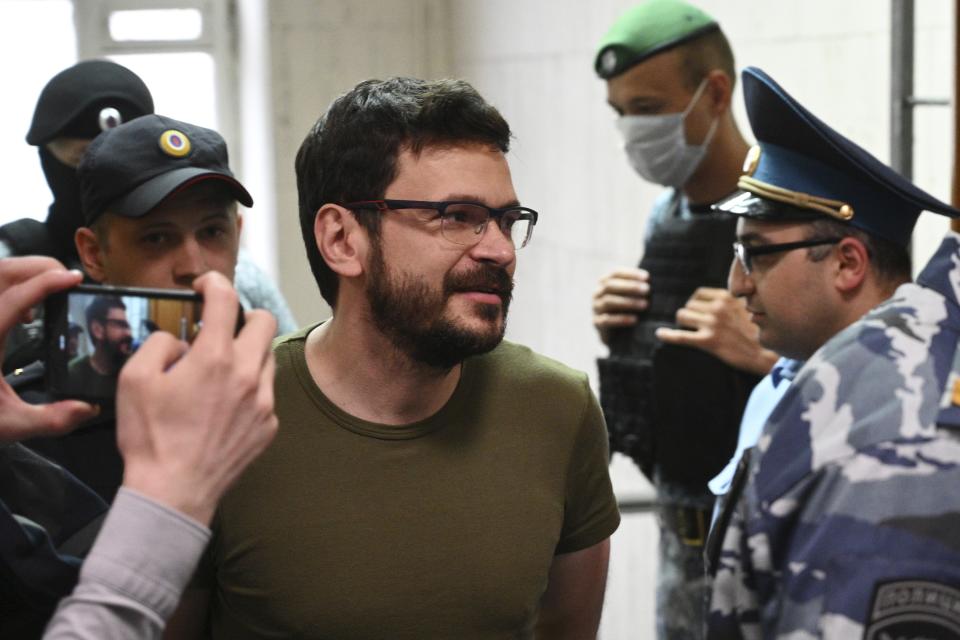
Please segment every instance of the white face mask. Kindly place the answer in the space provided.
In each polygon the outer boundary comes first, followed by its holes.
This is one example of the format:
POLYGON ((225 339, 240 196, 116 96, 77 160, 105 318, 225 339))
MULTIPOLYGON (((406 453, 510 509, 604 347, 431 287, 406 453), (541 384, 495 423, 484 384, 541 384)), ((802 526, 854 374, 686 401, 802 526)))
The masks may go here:
POLYGON ((678 188, 684 185, 700 164, 717 127, 718 120, 714 119, 704 140, 700 145, 687 144, 684 131, 684 120, 703 93, 707 83, 706 77, 700 84, 684 112, 661 115, 639 115, 621 116, 616 123, 624 138, 625 148, 632 167, 647 181, 678 188))

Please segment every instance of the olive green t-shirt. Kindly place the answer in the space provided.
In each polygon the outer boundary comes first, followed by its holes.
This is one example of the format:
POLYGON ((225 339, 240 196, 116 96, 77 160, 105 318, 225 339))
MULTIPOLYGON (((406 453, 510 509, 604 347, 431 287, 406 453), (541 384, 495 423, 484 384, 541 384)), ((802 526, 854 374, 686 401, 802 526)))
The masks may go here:
POLYGON ((490 353, 465 361, 457 388, 445 406, 427 420, 404 426, 384 426, 357 419, 332 404, 315 384, 305 363, 305 330, 277 342, 276 411, 281 425, 276 439, 223 500, 213 525, 214 537, 194 584, 212 589, 211 620, 213 638, 327 638, 331 639, 530 638, 554 556, 587 548, 611 536, 620 520, 608 473, 607 436, 601 414, 585 376, 516 344, 503 343, 490 353))

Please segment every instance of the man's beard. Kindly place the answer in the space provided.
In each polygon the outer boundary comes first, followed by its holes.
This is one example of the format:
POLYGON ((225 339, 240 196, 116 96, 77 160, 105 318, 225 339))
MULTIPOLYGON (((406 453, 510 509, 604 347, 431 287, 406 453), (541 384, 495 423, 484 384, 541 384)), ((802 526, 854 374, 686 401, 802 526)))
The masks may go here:
POLYGON ((103 340, 101 346, 106 357, 105 359, 110 367, 111 371, 111 376, 117 374, 131 355, 132 338, 128 336, 117 341, 103 340))
POLYGON ((396 348, 416 362, 446 371, 471 356, 489 352, 501 342, 505 333, 507 312, 512 297, 513 281, 505 269, 484 263, 468 273, 446 273, 441 291, 432 291, 423 279, 405 275, 395 279, 387 272, 381 248, 375 244, 371 257, 367 293, 373 321, 378 330, 391 341, 396 348), (460 325, 443 315, 448 301, 456 291, 493 291, 500 297, 501 305, 479 304, 477 316, 487 322, 488 327, 474 330, 460 325))

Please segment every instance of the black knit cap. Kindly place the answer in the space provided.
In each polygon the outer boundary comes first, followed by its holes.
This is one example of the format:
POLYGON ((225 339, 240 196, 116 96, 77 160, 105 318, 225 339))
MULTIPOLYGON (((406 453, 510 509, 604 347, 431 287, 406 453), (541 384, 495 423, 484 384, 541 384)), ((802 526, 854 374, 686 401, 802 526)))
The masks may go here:
POLYGON ((30 145, 41 146, 59 137, 94 138, 103 130, 154 111, 153 99, 147 87, 140 77, 125 67, 107 60, 91 60, 80 62, 54 76, 46 85, 40 94, 26 139, 30 145))

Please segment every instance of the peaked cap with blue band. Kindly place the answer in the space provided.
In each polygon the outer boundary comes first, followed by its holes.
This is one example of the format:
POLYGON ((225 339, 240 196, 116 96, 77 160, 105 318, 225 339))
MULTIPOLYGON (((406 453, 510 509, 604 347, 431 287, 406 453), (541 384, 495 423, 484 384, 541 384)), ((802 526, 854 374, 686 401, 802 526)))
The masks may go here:
POLYGON ((748 154, 738 186, 742 191, 715 206, 716 209, 751 218, 775 221, 807 220, 830 217, 901 246, 907 246, 918 215, 924 210, 952 217, 960 217, 960 212, 923 191, 866 151, 831 128, 807 110, 759 68, 748 67, 742 73, 744 95, 750 124, 758 143, 748 154))

